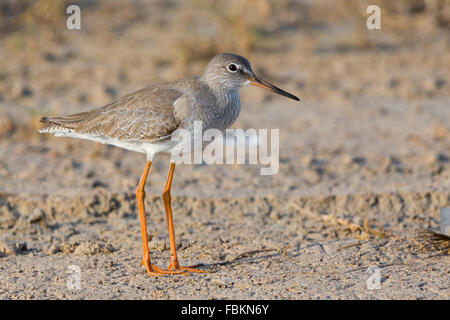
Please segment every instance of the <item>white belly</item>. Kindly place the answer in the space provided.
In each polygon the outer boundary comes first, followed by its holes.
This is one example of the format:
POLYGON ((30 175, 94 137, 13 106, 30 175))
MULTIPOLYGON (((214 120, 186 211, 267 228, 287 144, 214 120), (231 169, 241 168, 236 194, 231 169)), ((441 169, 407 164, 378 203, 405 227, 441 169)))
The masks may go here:
POLYGON ((153 143, 142 141, 125 141, 114 138, 111 138, 103 136, 99 136, 81 133, 77 133, 67 129, 65 130, 56 130, 53 132, 48 132, 53 134, 58 137, 70 137, 80 139, 93 141, 111 145, 128 150, 132 151, 146 154, 148 160, 152 160, 154 156, 158 153, 166 152, 170 151, 173 145, 169 142, 153 143))

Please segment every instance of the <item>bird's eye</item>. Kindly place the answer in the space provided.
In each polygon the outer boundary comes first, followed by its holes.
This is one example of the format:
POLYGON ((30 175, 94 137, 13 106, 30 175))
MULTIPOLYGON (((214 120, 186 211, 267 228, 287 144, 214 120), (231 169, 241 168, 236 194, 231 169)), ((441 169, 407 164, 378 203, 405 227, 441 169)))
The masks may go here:
POLYGON ((228 65, 227 69, 231 72, 236 72, 238 68, 237 67, 235 64, 232 63, 228 65))

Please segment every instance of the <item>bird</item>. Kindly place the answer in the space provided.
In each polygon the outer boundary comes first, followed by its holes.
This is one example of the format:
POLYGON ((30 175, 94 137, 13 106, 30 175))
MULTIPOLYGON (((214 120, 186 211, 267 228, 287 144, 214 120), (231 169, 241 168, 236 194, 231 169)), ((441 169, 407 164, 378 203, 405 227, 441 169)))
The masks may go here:
POLYGON ((195 266, 180 266, 177 255, 171 201, 171 187, 176 163, 171 159, 168 173, 162 196, 169 234, 170 262, 166 270, 152 263, 149 252, 146 216, 144 205, 145 192, 144 188, 153 159, 158 153, 169 153, 179 147, 179 143, 171 139, 177 130, 192 130, 195 121, 202 121, 202 130, 217 129, 223 132, 233 124, 242 109, 238 89, 250 85, 256 86, 300 102, 297 97, 273 85, 255 74, 248 60, 240 55, 229 53, 222 53, 213 57, 207 65, 202 76, 189 76, 179 80, 153 85, 126 95, 109 104, 91 111, 56 117, 43 117, 40 121, 45 125, 38 131, 61 137, 69 137, 94 141, 115 146, 132 151, 146 154, 147 160, 136 190, 136 197, 138 208, 142 240, 142 255, 141 266, 144 265, 148 276, 183 274, 189 272, 208 272, 195 266))

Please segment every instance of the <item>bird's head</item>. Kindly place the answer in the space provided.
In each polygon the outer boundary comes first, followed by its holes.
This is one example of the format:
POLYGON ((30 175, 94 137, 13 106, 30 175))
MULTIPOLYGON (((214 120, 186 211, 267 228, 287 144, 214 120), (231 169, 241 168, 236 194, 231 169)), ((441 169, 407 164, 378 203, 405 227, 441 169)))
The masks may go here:
POLYGON ((271 84, 265 80, 255 75, 248 60, 241 56, 229 53, 224 53, 214 56, 207 66, 203 75, 203 78, 207 80, 210 85, 215 86, 219 86, 228 89, 238 89, 244 86, 250 85, 257 86, 278 94, 285 96, 294 100, 299 101, 299 98, 271 84))

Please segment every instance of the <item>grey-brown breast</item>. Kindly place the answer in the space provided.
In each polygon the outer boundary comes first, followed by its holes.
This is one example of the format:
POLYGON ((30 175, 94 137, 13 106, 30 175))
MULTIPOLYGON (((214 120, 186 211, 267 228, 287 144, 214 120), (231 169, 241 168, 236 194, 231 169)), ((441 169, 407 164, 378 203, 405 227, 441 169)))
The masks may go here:
POLYGON ((214 88, 209 85, 199 77, 189 77, 173 83, 183 89, 184 95, 175 102, 175 108, 174 112, 175 118, 180 121, 180 128, 192 128, 193 121, 201 121, 203 130, 214 128, 222 131, 230 126, 235 120, 239 114, 240 110, 240 104, 238 90, 225 90, 219 87, 214 88))

